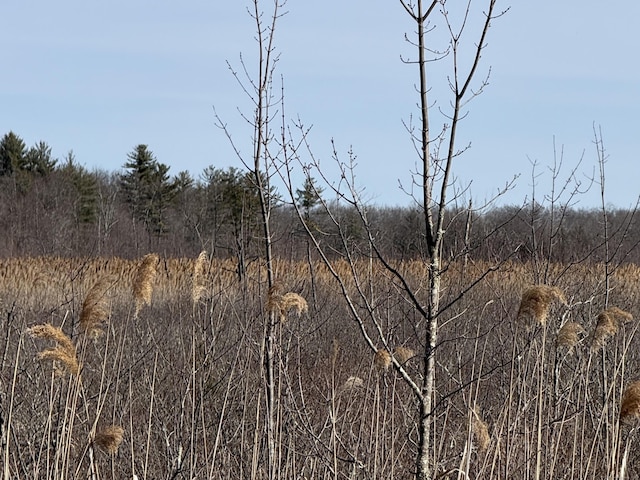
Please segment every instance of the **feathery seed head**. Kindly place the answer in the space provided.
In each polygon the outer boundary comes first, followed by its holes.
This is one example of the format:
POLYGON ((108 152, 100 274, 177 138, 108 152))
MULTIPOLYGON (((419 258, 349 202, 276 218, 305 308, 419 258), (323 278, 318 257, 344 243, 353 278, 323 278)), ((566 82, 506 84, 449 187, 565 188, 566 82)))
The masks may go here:
POLYGON ((108 302, 107 293, 110 283, 107 278, 103 278, 93 285, 84 300, 80 316, 80 329, 91 338, 95 339, 104 333, 103 327, 106 322, 110 312, 108 302))
POLYGON ((400 346, 402 347, 397 347, 394 351, 394 356, 400 364, 403 364, 415 356, 415 352, 410 348, 400 346))
POLYGON ((297 293, 291 292, 281 294, 282 289, 281 286, 276 284, 270 289, 267 297, 266 308, 268 312, 277 314, 281 322, 285 322, 287 318, 287 315, 291 309, 294 309, 299 316, 308 311, 308 305, 305 299, 297 293))
POLYGON ((566 299, 563 292, 557 287, 553 287, 545 285, 537 285, 527 289, 523 294, 517 316, 518 320, 526 322, 529 326, 531 320, 540 324, 545 325, 552 302, 556 300, 566 305, 566 299))
POLYGON ((484 422, 478 413, 477 408, 473 410, 472 426, 472 430, 474 434, 479 451, 483 452, 486 451, 490 444, 490 437, 487 424, 484 422))
POLYGON ((157 265, 159 261, 158 255, 154 254, 147 254, 144 257, 136 272, 133 285, 133 294, 136 306, 135 311, 136 316, 144 305, 150 305, 153 291, 153 285, 157 272, 157 265))
POLYGON ((640 380, 636 380, 629 385, 623 394, 620 410, 620 421, 630 421, 640 419, 640 380))
POLYGON ((572 352, 574 347, 578 344, 580 335, 585 332, 584 328, 577 322, 569 321, 564 324, 559 331, 556 340, 557 347, 567 348, 567 354, 572 352))
POLYGON ((299 316, 308 311, 308 305, 306 301, 303 297, 296 293, 292 292, 288 292, 282 296, 282 301, 281 312, 284 314, 288 313, 293 308, 298 316, 299 316))
POLYGON ((95 442, 99 447, 110 454, 116 454, 123 438, 124 429, 121 426, 111 425, 96 433, 95 442))
POLYGON ((343 386, 343 390, 352 390, 365 387, 364 386, 364 381, 359 377, 355 376, 351 376, 344 382, 343 386))
POLYGON ((58 362, 64 365, 69 373, 75 376, 79 373, 80 367, 77 358, 76 348, 72 341, 61 329, 50 324, 45 324, 37 325, 27 329, 27 333, 33 337, 52 340, 57 344, 52 348, 43 350, 38 355, 39 360, 52 360, 54 363, 54 368, 58 371, 55 363, 58 362))
POLYGON ((392 362, 392 358, 390 354, 387 350, 383 349, 378 349, 374 357, 374 363, 376 367, 379 371, 386 371, 390 366, 392 362))
POLYGON ((630 322, 633 318, 632 314, 619 308, 614 306, 615 307, 610 307, 605 311, 609 314, 614 316, 617 320, 623 324, 630 322))
POLYGON ((60 369, 56 363, 57 362, 65 366, 66 370, 74 376, 78 375, 80 369, 75 350, 71 351, 60 346, 59 344, 54 347, 49 349, 46 349, 38 353, 38 359, 43 361, 50 360, 54 362, 54 369, 57 374, 64 374, 64 369, 60 369))
POLYGON ((192 300, 194 304, 197 304, 207 291, 206 282, 206 276, 209 259, 206 250, 203 250, 199 255, 194 265, 192 281, 192 300))
POLYGON ((597 320, 596 328, 593 334, 591 348, 593 351, 597 350, 603 346, 608 338, 615 335, 618 331, 621 325, 628 322, 634 318, 631 314, 616 307, 611 307, 604 310, 598 315, 597 320))

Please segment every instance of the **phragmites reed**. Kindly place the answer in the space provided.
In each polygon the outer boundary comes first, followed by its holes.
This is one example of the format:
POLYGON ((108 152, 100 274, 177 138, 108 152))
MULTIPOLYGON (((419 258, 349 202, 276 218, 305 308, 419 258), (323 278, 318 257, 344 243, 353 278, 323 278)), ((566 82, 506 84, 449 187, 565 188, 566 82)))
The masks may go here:
POLYGON ((608 338, 615 335, 618 331, 621 324, 625 323, 633 319, 633 315, 616 307, 611 307, 604 310, 598 315, 596 327, 592 338, 591 349, 593 350, 597 350, 603 346, 608 338))
POLYGON ((566 299, 562 290, 557 287, 542 285, 537 285, 527 289, 523 294, 517 316, 518 321, 523 321, 529 325, 531 321, 545 326, 552 302, 556 300, 566 305, 566 299))
POLYGON ((558 333, 556 340, 556 344, 558 348, 563 348, 567 349, 567 353, 571 353, 580 340, 580 335, 585 332, 584 328, 579 323, 571 321, 567 321, 561 328, 558 333))
POLYGON ((479 451, 484 452, 486 451, 490 444, 490 437, 488 427, 486 423, 482 419, 478 413, 477 408, 473 410, 472 429, 476 442, 479 451))
POLYGON ((99 446, 103 450, 111 454, 116 454, 123 438, 124 429, 121 426, 111 425, 97 432, 95 438, 95 444, 99 446))
POLYGON ((292 292, 289 292, 282 296, 282 306, 281 311, 285 312, 285 313, 293 309, 296 313, 299 316, 308 311, 308 305, 306 301, 303 297, 296 293, 292 292))
POLYGON ((380 371, 386 371, 390 366, 392 362, 392 358, 390 353, 384 349, 378 349, 374 357, 374 364, 376 368, 380 371))
POLYGON ((192 303, 197 304, 207 291, 206 279, 207 267, 209 263, 208 253, 204 249, 198 256, 194 265, 192 283, 192 303))
POLYGON ((133 285, 133 294, 136 306, 135 311, 136 316, 144 305, 150 305, 153 291, 153 285, 157 272, 157 266, 159 259, 158 255, 154 254, 148 254, 144 256, 142 261, 136 272, 133 285))
POLYGON ((56 362, 60 363, 66 367, 67 371, 73 375, 78 375, 80 369, 75 346, 72 341, 61 329, 50 324, 45 324, 37 325, 27 329, 27 333, 33 337, 49 340, 53 340, 56 345, 52 348, 43 350, 38 355, 39 360, 53 360, 56 371, 61 372, 57 367, 56 362))
POLYGON ((362 378, 355 376, 349 376, 343 385, 343 390, 352 390, 362 388, 364 387, 364 382, 362 378))
POLYGON ((275 285, 269 290, 266 305, 267 311, 277 314, 281 322, 286 322, 288 312, 294 310, 298 316, 299 316, 308 311, 308 305, 305 299, 297 293, 291 292, 281 294, 281 288, 279 285, 275 285))
POLYGON ((640 419, 640 380, 636 380, 631 383, 624 392, 622 397, 620 411, 620 421, 631 421, 640 419))
POLYGON ((104 333, 103 327, 106 322, 110 312, 107 295, 107 293, 110 283, 107 278, 103 278, 93 285, 87 294, 83 303, 79 323, 81 331, 94 340, 104 333))
POLYGON ((398 360, 399 363, 403 364, 415 356, 415 352, 411 348, 405 347, 400 346, 395 349, 393 353, 394 357, 398 360))

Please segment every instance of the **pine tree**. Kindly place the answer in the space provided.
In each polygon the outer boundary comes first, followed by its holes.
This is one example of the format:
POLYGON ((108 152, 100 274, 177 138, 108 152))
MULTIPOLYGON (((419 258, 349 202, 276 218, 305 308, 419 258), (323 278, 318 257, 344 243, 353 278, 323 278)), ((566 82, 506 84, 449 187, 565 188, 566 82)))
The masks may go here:
POLYGON ((27 151, 24 141, 18 136, 14 132, 10 131, 9 133, 5 134, 0 142, 0 176, 11 175, 22 168, 27 151))
POLYGON ((51 148, 46 142, 41 141, 29 149, 24 157, 19 167, 20 170, 34 174, 38 174, 44 176, 49 174, 54 170, 58 160, 53 158, 51 148))
POLYGON ((310 211, 321 201, 321 195, 324 190, 323 188, 317 186, 313 177, 307 176, 301 189, 296 189, 296 202, 303 210, 305 218, 309 219, 310 211))
POLYGON ((168 230, 165 222, 166 211, 177 192, 177 185, 168 175, 169 168, 166 164, 159 163, 147 145, 141 144, 136 146, 134 150, 128 154, 128 160, 123 167, 126 171, 120 178, 120 182, 126 201, 129 205, 135 218, 144 222, 149 233, 162 234, 168 230))
POLYGON ((74 201, 76 221, 80 224, 91 224, 96 221, 98 213, 98 180, 96 175, 90 172, 84 167, 76 163, 73 151, 70 151, 67 155, 65 163, 58 170, 69 180, 75 191, 75 197, 74 201))

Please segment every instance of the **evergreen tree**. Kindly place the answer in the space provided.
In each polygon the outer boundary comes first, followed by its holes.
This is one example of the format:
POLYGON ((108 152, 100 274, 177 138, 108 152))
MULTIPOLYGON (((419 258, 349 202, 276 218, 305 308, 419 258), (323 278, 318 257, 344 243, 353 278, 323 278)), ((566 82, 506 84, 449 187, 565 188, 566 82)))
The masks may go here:
POLYGON ((166 212, 177 191, 177 185, 170 177, 168 173, 169 169, 167 165, 158 162, 153 154, 145 144, 136 145, 134 150, 128 154, 128 160, 123 167, 126 171, 120 178, 120 183, 125 196, 125 200, 129 205, 135 218, 144 222, 148 231, 159 235, 167 232, 167 226, 165 222, 166 212))
POLYGON ((23 171, 44 176, 49 174, 54 170, 58 160, 53 158, 51 148, 46 142, 41 141, 29 149, 18 166, 19 169, 23 171))
POLYGON ((190 173, 186 171, 180 171, 175 177, 174 182, 176 186, 176 193, 180 194, 190 190, 194 185, 194 180, 190 173))
POLYGON ((324 190, 323 188, 317 186, 313 177, 306 176, 302 189, 296 189, 296 202, 303 210, 307 219, 310 212, 321 200, 321 195, 324 190))
POLYGON ((5 134, 0 142, 0 175, 13 175, 14 172, 22 168, 27 151, 24 141, 18 136, 14 132, 10 131, 9 133, 5 134))
POLYGON ((98 180, 96 175, 90 172, 84 167, 76 163, 73 151, 70 151, 67 155, 65 163, 59 169, 63 176, 67 178, 75 190, 75 196, 74 203, 76 220, 80 224, 92 224, 97 220, 98 210, 98 180))

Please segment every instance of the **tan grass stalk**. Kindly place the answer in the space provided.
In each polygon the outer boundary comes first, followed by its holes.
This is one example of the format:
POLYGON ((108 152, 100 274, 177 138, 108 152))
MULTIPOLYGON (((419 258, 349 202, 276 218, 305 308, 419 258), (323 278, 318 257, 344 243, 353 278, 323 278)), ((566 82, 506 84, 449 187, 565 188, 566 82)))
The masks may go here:
POLYGON ((374 357, 374 363, 376 367, 380 371, 386 371, 390 367, 392 358, 390 354, 387 350, 383 349, 378 349, 374 357))
POLYGON ((402 347, 397 347, 394 351, 393 355, 397 359, 399 363, 403 364, 415 356, 415 351, 410 348, 400 346, 402 347))
POLYGON ((80 330, 94 340, 104 333, 103 327, 106 322, 110 312, 108 301, 107 293, 110 283, 105 277, 94 284, 87 294, 84 300, 80 316, 80 330))
POLYGON ((157 272, 157 266, 159 259, 158 255, 154 254, 148 254, 143 257, 142 262, 136 272, 133 284, 133 294, 136 306, 135 313, 136 316, 144 305, 150 305, 153 291, 153 286, 157 272))
POLYGON ((623 394, 621 402, 620 413, 620 421, 628 421, 640 419, 640 379, 635 381, 631 382, 623 394))
POLYGON ((603 346, 608 338, 612 337, 618 332, 620 325, 628 322, 633 319, 633 315, 616 307, 611 307, 605 310, 604 310, 598 315, 596 327, 592 339, 591 350, 597 350, 603 346))
POLYGON ((199 255, 194 265, 192 281, 192 303, 197 304, 207 291, 206 279, 207 267, 209 263, 209 259, 206 250, 203 250, 199 255))
POLYGON ((543 285, 537 285, 527 289, 523 294, 517 316, 517 320, 526 322, 529 326, 531 321, 538 323, 545 326, 552 302, 556 300, 566 305, 566 299, 564 294, 560 288, 543 285))
POLYGON ((56 362, 63 364, 71 375, 77 375, 80 369, 75 346, 72 341, 61 329, 50 324, 45 324, 37 325, 27 329, 27 333, 33 337, 49 340, 53 340, 56 344, 54 348, 43 350, 38 355, 39 360, 52 360, 55 366, 56 362))
POLYGON ((99 446, 103 450, 111 454, 116 454, 123 438, 124 429, 120 426, 115 425, 111 425, 96 433, 95 440, 95 444, 99 446))
POLYGON ((567 353, 571 353, 580 340, 580 335, 585 332, 584 328, 579 323, 571 321, 567 321, 561 328, 558 333, 556 340, 557 347, 567 349, 567 353))

